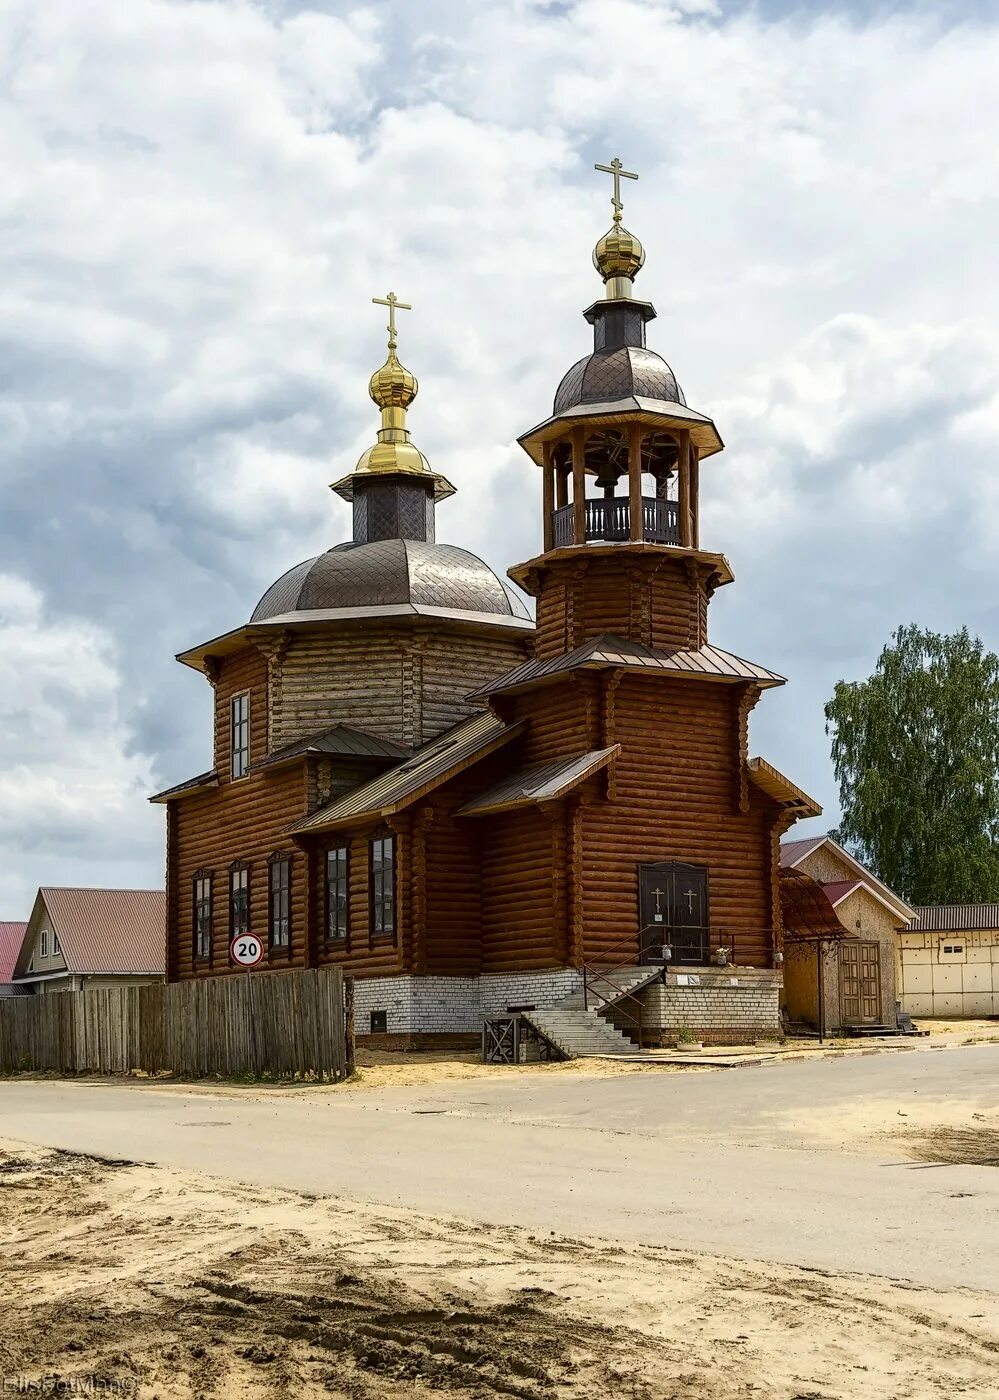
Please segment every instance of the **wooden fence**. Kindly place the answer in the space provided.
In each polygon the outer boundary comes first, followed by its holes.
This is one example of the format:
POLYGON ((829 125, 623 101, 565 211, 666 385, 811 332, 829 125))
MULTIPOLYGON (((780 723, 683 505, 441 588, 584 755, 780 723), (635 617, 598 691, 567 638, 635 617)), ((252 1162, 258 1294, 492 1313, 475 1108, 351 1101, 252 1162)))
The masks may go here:
POLYGON ((248 974, 174 984, 55 993, 0 1000, 0 1072, 51 1070, 67 1073, 169 1072, 185 1078, 258 1076, 305 1077, 337 1081, 353 1072, 353 987, 336 967, 274 974, 248 974))

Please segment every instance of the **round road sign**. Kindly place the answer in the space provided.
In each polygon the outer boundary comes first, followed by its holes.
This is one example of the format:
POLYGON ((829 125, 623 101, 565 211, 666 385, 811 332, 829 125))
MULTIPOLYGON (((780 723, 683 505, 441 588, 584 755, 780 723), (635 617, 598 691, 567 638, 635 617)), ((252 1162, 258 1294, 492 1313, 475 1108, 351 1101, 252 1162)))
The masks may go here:
POLYGON ((233 961, 239 965, 250 968, 257 965, 262 961, 264 954, 264 949, 260 939, 251 934, 242 934, 233 939, 230 946, 230 953, 233 961))

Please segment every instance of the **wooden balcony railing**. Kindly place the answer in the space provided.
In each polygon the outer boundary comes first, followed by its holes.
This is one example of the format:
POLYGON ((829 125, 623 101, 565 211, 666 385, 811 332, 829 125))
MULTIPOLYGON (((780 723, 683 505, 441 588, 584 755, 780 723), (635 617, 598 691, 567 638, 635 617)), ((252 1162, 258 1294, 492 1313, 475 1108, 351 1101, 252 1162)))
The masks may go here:
MULTIPOLYGON (((595 498, 585 500, 585 541, 623 542, 631 539, 630 500, 625 497, 595 498)), ((677 545, 681 544, 678 501, 642 497, 642 540, 646 542, 677 545)), ((558 548, 573 545, 573 505, 569 504, 553 512, 553 547, 558 548)))

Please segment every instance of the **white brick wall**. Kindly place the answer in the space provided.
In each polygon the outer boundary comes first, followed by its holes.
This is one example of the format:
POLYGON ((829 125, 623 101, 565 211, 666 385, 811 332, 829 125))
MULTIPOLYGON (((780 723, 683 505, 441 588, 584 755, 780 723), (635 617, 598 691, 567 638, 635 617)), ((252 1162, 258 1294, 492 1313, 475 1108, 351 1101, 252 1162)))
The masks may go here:
POLYGON ((654 983, 644 995, 649 1024, 668 1032, 675 1032, 685 1027, 695 1034, 728 1031, 759 1037, 779 1034, 780 1027, 779 1003, 782 980, 781 973, 768 970, 728 968, 667 974, 666 984, 654 983))
POLYGON ((416 976, 409 974, 383 978, 356 979, 355 984, 355 1030, 358 1035, 370 1034, 370 1015, 373 1010, 386 1010, 386 1028, 388 1034, 479 1033, 484 1017, 502 1014, 509 1005, 551 1006, 582 986, 582 974, 572 969, 556 968, 524 973, 492 974, 475 977, 416 976))
MULTIPOLYGON (((387 1034, 479 1033, 483 1018, 502 1014, 510 1005, 550 1007, 582 987, 582 973, 574 969, 554 968, 529 972, 462 977, 404 975, 355 980, 355 1028, 358 1035, 370 1034, 370 1012, 385 1010, 387 1034)), ((674 1033, 684 1025, 693 1032, 735 1031, 747 1038, 777 1034, 780 1028, 779 1011, 781 973, 767 970, 728 968, 667 974, 666 984, 654 983, 642 993, 646 1026, 674 1033)))

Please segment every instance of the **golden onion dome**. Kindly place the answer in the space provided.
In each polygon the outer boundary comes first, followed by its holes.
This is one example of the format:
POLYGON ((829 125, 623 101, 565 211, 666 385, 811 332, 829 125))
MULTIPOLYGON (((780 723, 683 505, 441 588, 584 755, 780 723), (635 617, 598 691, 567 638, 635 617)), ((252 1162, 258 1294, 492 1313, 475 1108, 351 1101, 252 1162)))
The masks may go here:
POLYGON ((620 277, 632 280, 644 264, 645 252, 639 240, 619 222, 615 222, 597 243, 593 253, 593 263, 605 283, 620 277))
POLYGON ((416 376, 398 361, 394 346, 390 345, 388 356, 384 364, 371 376, 368 387, 370 396, 378 407, 384 409, 393 408, 404 409, 408 408, 417 395, 419 386, 416 376))

